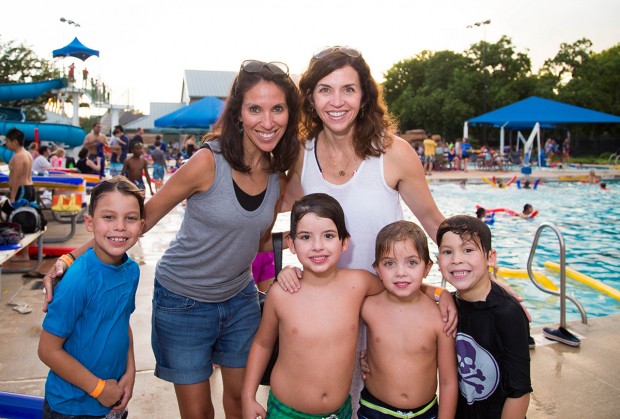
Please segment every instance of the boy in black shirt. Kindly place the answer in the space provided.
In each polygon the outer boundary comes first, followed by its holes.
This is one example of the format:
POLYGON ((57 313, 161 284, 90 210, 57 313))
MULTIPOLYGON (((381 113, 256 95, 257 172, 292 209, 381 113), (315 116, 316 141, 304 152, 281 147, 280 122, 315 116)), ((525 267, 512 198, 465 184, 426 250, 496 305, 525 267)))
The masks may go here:
POLYGON ((474 217, 459 215, 444 220, 438 228, 437 241, 439 249, 438 264, 443 277, 457 289, 455 297, 458 313, 458 327, 456 345, 459 379, 459 397, 456 417, 464 419, 475 418, 488 419, 505 417, 524 418, 528 408, 531 390, 529 349, 528 344, 528 321, 519 303, 491 279, 488 269, 496 264, 496 252, 491 247, 491 231, 484 222, 474 217))

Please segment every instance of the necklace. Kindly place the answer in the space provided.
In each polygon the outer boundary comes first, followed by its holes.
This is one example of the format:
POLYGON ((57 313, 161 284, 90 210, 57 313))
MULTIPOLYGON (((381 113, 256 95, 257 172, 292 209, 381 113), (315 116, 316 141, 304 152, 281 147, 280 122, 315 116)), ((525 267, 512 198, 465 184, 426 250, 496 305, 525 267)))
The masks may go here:
POLYGON ((355 154, 354 152, 350 157, 346 165, 343 170, 339 170, 338 174, 340 175, 338 176, 344 177, 346 173, 345 170, 347 169, 351 162, 355 154))
MULTIPOLYGON (((314 157, 320 172, 325 178, 325 174, 323 173, 323 169, 319 161, 317 151, 317 149, 318 137, 316 143, 315 141, 314 152, 314 157)), ((355 155, 355 151, 350 157, 346 165, 343 169, 338 171, 338 175, 342 177, 346 176, 346 170, 349 166, 355 155)), ((352 175, 355 175, 356 171, 353 171, 352 175)))

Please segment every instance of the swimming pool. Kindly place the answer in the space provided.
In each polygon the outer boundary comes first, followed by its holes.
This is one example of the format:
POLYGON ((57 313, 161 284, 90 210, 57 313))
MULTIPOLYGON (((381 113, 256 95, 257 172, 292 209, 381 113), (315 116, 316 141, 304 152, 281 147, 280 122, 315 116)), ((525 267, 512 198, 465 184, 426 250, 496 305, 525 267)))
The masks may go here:
MULTIPOLYGON (((534 219, 523 219, 508 215, 496 214, 496 221, 491 227, 493 235, 493 247, 497 250, 499 266, 515 269, 526 269, 527 260, 536 231, 542 222, 552 222, 557 225, 565 240, 567 266, 620 290, 620 223, 620 182, 608 182, 609 191, 600 191, 599 186, 575 182, 551 182, 543 184, 536 190, 518 189, 514 186, 504 189, 493 188, 488 185, 468 185, 465 190, 454 184, 431 185, 432 193, 439 207, 446 216, 464 213, 474 216, 476 204, 488 208, 508 208, 521 212, 525 203, 531 203, 540 213, 534 219)), ((526 299, 525 304, 533 318, 533 326, 559 323, 559 298, 539 291, 528 279, 506 278, 508 282, 526 299)), ((584 307, 589 317, 596 317, 620 313, 620 301, 567 277, 567 293, 577 299, 584 307)), ((559 263, 559 244, 555 232, 546 228, 540 238, 533 263, 533 270, 542 272, 559 285, 559 275, 548 270, 543 265, 548 260, 559 263)), ((580 315, 573 303, 567 300, 567 321, 580 320, 580 315)), ((440 281, 441 277, 437 269, 433 266, 432 281, 440 281)), ((437 254, 437 246, 431 242, 431 251, 437 254)), ((411 213, 406 208, 407 218, 412 219, 411 213)))
MULTIPOLYGON (((620 182, 609 181, 609 191, 600 191, 599 186, 575 182, 554 182, 544 183, 535 190, 517 189, 515 185, 503 189, 493 188, 487 184, 469 185, 464 190, 456 183, 431 184, 431 190, 439 208, 447 216, 462 214, 475 215, 476 204, 488 208, 507 208, 521 212, 525 203, 529 203, 540 212, 534 219, 523 219, 508 215, 496 214, 496 221, 491 227, 493 235, 493 247, 497 250, 499 266, 514 269, 525 269, 531 247, 536 231, 542 222, 552 222, 558 226, 565 240, 567 266, 620 290, 620 182)), ((529 279, 505 278, 507 282, 525 299, 525 304, 533 318, 532 325, 547 325, 560 323, 559 297, 544 293, 534 286, 529 279)), ((596 290, 567 277, 567 293, 577 299, 584 307, 589 318, 620 313, 620 302, 596 290)), ((542 272, 559 286, 559 275, 548 270, 543 265, 548 260, 559 263, 559 245, 557 237, 551 229, 545 229, 539 239, 532 270, 542 272)), ((571 301, 567 300, 566 321, 581 320, 580 313, 571 301)), ((289 213, 279 215, 275 228, 276 232, 289 229, 289 213)), ((435 263, 427 279, 428 284, 441 284, 441 276, 435 263)), ((285 249, 283 260, 284 265, 299 265, 295 256, 285 249)), ((432 258, 436 261, 437 247, 434 242, 429 241, 432 258)), ((406 219, 416 221, 409 209, 403 204, 406 219)))

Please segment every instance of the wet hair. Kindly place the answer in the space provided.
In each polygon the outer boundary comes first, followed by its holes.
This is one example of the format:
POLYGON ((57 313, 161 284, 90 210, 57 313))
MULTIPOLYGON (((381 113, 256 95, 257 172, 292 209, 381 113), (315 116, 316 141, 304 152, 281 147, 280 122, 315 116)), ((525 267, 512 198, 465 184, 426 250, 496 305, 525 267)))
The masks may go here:
POLYGON ((492 249, 491 230, 484 222, 475 217, 464 215, 457 215, 448 218, 441 222, 438 228, 436 240, 438 246, 441 246, 443 237, 446 233, 451 232, 459 236, 464 241, 471 241, 475 243, 478 248, 487 256, 492 249))
POLYGON ((377 235, 375 249, 375 260, 374 264, 379 264, 379 261, 389 253, 394 247, 397 242, 402 242, 407 241, 411 243, 417 252, 421 260, 427 265, 431 262, 427 236, 421 228, 416 224, 412 222, 404 220, 400 220, 389 224, 381 229, 377 235))
POLYGON ((351 57, 338 49, 320 58, 312 58, 307 69, 301 77, 299 84, 301 92, 303 96, 300 138, 307 142, 316 137, 324 128, 323 123, 315 111, 312 97, 315 89, 320 80, 337 70, 346 66, 351 66, 359 76, 362 93, 360 108, 356 122, 353 143, 356 155, 364 159, 371 156, 376 157, 385 152, 386 147, 390 145, 391 139, 387 134, 395 131, 395 122, 388 113, 380 87, 373 78, 369 67, 363 57, 351 57))
POLYGON ((90 151, 86 148, 82 148, 79 152, 78 154, 78 158, 81 159, 86 158, 88 156, 89 152, 90 151))
POLYGON ((124 133, 124 129, 123 129, 122 125, 119 125, 115 126, 115 131, 116 129, 120 130, 121 133, 124 133))
POLYGON ((486 215, 486 211, 485 208, 479 207, 476 211, 476 216, 479 220, 480 219, 486 215))
POLYGON ((240 121, 243 101, 246 93, 252 88, 262 81, 273 83, 281 89, 285 96, 288 113, 288 122, 284 134, 272 152, 267 156, 270 163, 269 172, 273 173, 286 171, 291 167, 297 156, 299 149, 299 144, 297 138, 297 132, 299 123, 300 103, 300 96, 297 87, 288 75, 274 73, 265 65, 259 72, 248 72, 241 69, 233 82, 230 93, 223 110, 214 127, 214 132, 203 137, 203 142, 211 141, 219 138, 221 145, 221 152, 225 159, 234 169, 243 173, 248 173, 252 170, 244 161, 244 136, 240 121))
POLYGON ((122 128, 121 130, 118 126, 116 127, 115 127, 113 131, 113 135, 120 134, 122 134, 123 133, 122 128))
POLYGON ((345 223, 344 211, 338 201, 329 195, 322 193, 315 193, 307 195, 295 202, 291 210, 290 223, 290 235, 292 239, 296 239, 297 233, 297 223, 307 214, 312 213, 322 218, 327 218, 333 221, 336 226, 339 238, 342 242, 350 236, 345 223))
POLYGON ((137 186, 123 176, 114 176, 114 177, 100 181, 92 190, 90 201, 88 208, 88 212, 90 216, 93 216, 98 203, 107 193, 117 191, 126 196, 132 196, 136 198, 139 205, 140 219, 143 219, 144 209, 144 192, 139 190, 137 186))
POLYGON ((23 146, 24 142, 24 133, 20 130, 16 128, 11 128, 5 135, 8 140, 16 141, 20 146, 23 146))
POLYGON ((526 203, 523 208, 523 213, 525 213, 527 211, 531 211, 533 208, 531 204, 527 203, 526 203))

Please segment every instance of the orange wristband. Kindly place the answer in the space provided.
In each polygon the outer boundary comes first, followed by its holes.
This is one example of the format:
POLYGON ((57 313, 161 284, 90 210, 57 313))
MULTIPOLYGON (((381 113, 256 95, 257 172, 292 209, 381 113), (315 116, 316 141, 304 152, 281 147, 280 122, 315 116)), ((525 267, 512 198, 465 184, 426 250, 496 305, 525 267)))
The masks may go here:
POLYGON ((75 259, 72 259, 72 257, 68 255, 71 255, 69 254, 64 254, 59 257, 59 259, 62 261, 69 267, 71 266, 75 259))
POLYGON ((106 383, 104 380, 100 379, 99 380, 96 387, 95 388, 90 394, 93 398, 97 398, 102 392, 105 387, 106 383))
POLYGON ((436 302, 439 302, 440 297, 441 293, 445 290, 445 288, 439 287, 437 287, 434 292, 434 298, 436 302))

